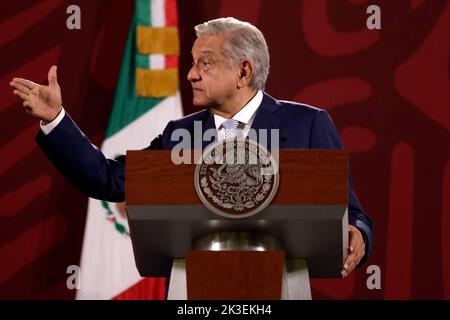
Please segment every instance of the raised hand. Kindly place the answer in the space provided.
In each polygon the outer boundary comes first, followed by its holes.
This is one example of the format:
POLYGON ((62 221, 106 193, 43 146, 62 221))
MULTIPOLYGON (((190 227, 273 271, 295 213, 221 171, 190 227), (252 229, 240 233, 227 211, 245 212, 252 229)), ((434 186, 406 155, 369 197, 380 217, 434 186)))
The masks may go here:
POLYGON ((46 123, 50 122, 56 118, 62 108, 62 103, 61 90, 57 80, 57 66, 53 66, 49 69, 48 76, 48 85, 40 85, 28 80, 20 78, 13 78, 10 84, 14 89, 13 93, 24 101, 22 103, 27 113, 41 120, 46 123))

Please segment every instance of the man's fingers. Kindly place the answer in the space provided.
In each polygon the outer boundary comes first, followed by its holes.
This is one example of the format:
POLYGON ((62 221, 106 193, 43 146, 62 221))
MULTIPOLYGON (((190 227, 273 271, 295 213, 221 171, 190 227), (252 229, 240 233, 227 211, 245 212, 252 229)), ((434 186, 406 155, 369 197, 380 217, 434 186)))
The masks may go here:
POLYGON ((354 265, 352 261, 349 261, 344 264, 344 267, 341 272, 344 277, 350 274, 354 268, 353 269, 353 265, 354 265))
POLYGON ((48 79, 49 85, 53 86, 57 85, 57 66, 52 66, 49 70, 48 75, 48 79))
POLYGON ((358 263, 360 258, 359 257, 360 254, 356 251, 354 251, 354 252, 348 255, 344 264, 342 272, 341 272, 344 277, 346 276, 355 268, 358 263))
POLYGON ((9 83, 11 84, 10 85, 16 89, 26 94, 28 94, 30 93, 30 89, 22 84, 18 82, 13 81, 9 83))
POLYGON ((346 269, 346 271, 350 273, 355 267, 357 262, 357 258, 356 256, 354 257, 346 264, 348 266, 344 269, 346 269))
POLYGON ((359 237, 359 232, 356 228, 352 227, 351 227, 350 231, 349 244, 349 252, 352 253, 360 250, 361 244, 363 244, 364 243, 361 237, 359 237))
POLYGON ((360 243, 354 236, 350 241, 349 248, 349 250, 348 248, 350 254, 354 254, 356 252, 360 250, 360 243))
POLYGON ((364 250, 360 247, 359 249, 348 255, 344 264, 342 272, 343 277, 347 276, 349 273, 353 271, 353 270, 359 263, 364 254, 364 250))
POLYGON ((21 78, 13 78, 13 82, 16 82, 21 84, 26 87, 30 90, 32 90, 35 86, 39 86, 37 84, 29 80, 21 78))
POLYGON ((23 100, 27 100, 29 98, 28 94, 26 94, 18 90, 14 90, 13 93, 17 96, 23 100))
POLYGON ((348 270, 352 263, 356 257, 356 253, 351 253, 353 254, 348 255, 345 261, 343 268, 347 270, 348 270))
POLYGON ((364 255, 365 251, 364 241, 360 232, 355 226, 349 225, 349 240, 348 255, 345 261, 343 268, 341 272, 343 277, 345 277, 357 266, 364 255))

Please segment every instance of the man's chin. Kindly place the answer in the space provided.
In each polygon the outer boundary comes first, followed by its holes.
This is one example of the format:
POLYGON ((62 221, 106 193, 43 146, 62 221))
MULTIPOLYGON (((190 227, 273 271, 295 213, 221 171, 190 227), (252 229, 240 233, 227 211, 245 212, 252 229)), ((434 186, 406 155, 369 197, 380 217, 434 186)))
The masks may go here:
POLYGON ((206 108, 207 107, 207 103, 203 100, 202 99, 198 99, 194 98, 193 101, 193 105, 196 107, 202 108, 206 108))

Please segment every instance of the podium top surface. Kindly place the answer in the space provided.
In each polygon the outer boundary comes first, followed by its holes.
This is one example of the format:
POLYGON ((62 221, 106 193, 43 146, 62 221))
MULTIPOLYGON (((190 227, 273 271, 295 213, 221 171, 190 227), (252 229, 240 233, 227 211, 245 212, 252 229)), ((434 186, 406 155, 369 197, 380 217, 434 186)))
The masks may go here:
MULTIPOLYGON (((348 152, 341 150, 315 150, 281 149, 279 153, 279 159, 280 181, 278 191, 271 204, 277 205, 316 204, 330 205, 337 204, 347 204, 348 198, 348 152)), ((128 205, 166 205, 201 204, 194 187, 194 173, 196 164, 184 164, 176 165, 171 162, 171 150, 159 150, 155 151, 127 151, 126 180, 126 201, 128 205)))

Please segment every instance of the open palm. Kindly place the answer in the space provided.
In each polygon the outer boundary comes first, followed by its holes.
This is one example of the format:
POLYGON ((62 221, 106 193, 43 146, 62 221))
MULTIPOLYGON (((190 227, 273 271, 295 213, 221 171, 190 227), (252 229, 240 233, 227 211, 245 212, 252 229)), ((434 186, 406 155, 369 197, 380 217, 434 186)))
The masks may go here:
POLYGON ((57 80, 57 66, 52 66, 48 73, 48 85, 40 85, 26 79, 19 78, 15 78, 9 83, 15 90, 12 92, 21 99, 23 100, 22 104, 26 111, 33 116, 47 123, 53 121, 62 109, 62 103, 61 90, 57 80))

